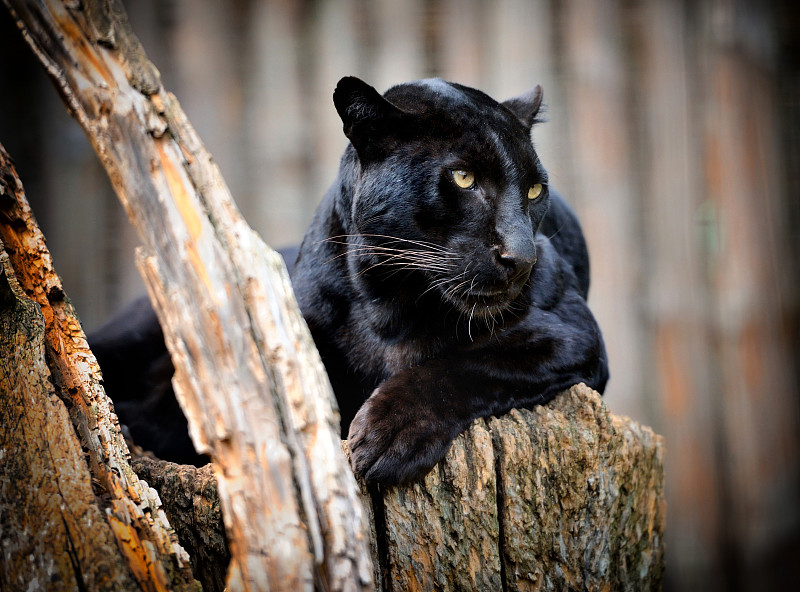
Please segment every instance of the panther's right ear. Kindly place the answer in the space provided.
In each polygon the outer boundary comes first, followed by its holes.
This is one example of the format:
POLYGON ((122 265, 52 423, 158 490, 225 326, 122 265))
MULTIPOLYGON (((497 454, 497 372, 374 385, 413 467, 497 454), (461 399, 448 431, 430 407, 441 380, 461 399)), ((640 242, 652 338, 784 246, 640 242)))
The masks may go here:
POLYGON ((390 139, 392 129, 404 113, 381 96, 379 92, 370 85, 355 77, 345 77, 339 81, 333 95, 334 104, 343 123, 344 133, 353 144, 361 159, 370 156, 390 139))

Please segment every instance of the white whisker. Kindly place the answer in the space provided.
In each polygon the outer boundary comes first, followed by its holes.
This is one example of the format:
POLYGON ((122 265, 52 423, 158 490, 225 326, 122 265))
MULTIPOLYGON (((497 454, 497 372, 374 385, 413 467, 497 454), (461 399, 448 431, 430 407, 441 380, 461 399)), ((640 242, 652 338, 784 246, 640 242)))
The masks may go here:
POLYGON ((475 309, 477 305, 477 303, 473 305, 468 321, 468 334, 471 342, 473 339, 471 333, 471 324, 475 309))

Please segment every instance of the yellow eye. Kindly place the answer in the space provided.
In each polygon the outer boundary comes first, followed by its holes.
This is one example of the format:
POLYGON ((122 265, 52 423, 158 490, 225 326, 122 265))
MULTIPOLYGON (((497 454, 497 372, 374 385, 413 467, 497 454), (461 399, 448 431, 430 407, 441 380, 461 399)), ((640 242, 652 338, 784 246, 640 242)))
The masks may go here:
POLYGON ((456 184, 460 187, 466 189, 470 188, 474 185, 475 181, 474 174, 470 172, 462 170, 456 170, 452 172, 453 178, 456 184))
POLYGON ((528 196, 529 200, 534 200, 538 198, 541 194, 543 188, 541 183, 536 183, 529 189, 528 196))

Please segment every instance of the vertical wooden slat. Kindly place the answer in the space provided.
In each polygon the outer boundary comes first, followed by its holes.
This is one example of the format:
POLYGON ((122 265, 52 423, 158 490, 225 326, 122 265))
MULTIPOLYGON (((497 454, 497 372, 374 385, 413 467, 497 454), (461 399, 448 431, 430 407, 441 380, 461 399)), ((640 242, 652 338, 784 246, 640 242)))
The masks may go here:
POLYGON ((604 332, 612 371, 606 396, 616 411, 636 417, 643 417, 642 401, 638 395, 642 382, 642 337, 637 317, 640 300, 637 296, 639 277, 640 253, 635 240, 638 205, 634 193, 634 169, 630 144, 630 119, 625 111, 627 72, 622 44, 621 9, 617 1, 571 0, 563 5, 565 34, 564 51, 565 100, 568 110, 572 156, 570 163, 575 189, 574 199, 581 219, 585 221, 585 232, 592 259, 593 274, 590 303, 604 332))
POLYGON ((551 185, 560 190, 569 203, 576 203, 569 176, 571 155, 567 132, 568 113, 562 93, 562 86, 557 73, 558 61, 556 54, 556 16, 553 5, 545 0, 535 0, 531 2, 518 2, 514 0, 504 0, 493 4, 485 12, 485 27, 482 37, 485 41, 483 56, 485 86, 484 90, 499 100, 504 100, 526 91, 537 84, 541 84, 544 92, 543 124, 536 126, 533 131, 533 138, 537 151, 549 174, 551 185))
POLYGON ((550 8, 541 0, 523 3, 512 0, 501 0, 492 4, 483 23, 485 43, 482 62, 493 65, 502 64, 502 67, 485 67, 483 90, 501 100, 528 90, 535 84, 549 82, 544 79, 550 65, 547 58, 552 34, 546 19, 550 8))
POLYGON ((242 134, 243 80, 247 78, 247 73, 241 66, 241 33, 238 28, 239 16, 237 4, 220 0, 179 0, 163 10, 172 10, 167 48, 172 62, 181 66, 173 71, 174 81, 167 77, 166 82, 175 86, 175 94, 180 98, 182 107, 191 119, 198 122, 197 128, 226 179, 231 178, 231 190, 240 207, 252 207, 251 201, 258 198, 243 183, 246 159, 240 138, 242 134))
POLYGON ((476 0, 440 0, 441 7, 437 19, 436 30, 439 51, 438 62, 441 75, 446 79, 459 82, 466 85, 481 87, 483 60, 481 53, 483 41, 481 16, 482 18, 483 2, 476 0))
POLYGON ((309 221, 314 207, 321 199, 327 189, 336 177, 340 157, 347 142, 342 130, 342 122, 333 106, 332 95, 338 81, 342 76, 353 75, 364 77, 361 37, 358 27, 359 0, 343 0, 335 4, 330 2, 319 2, 312 17, 310 41, 314 58, 315 70, 313 78, 309 82, 310 92, 309 103, 313 106, 309 111, 312 123, 314 174, 313 183, 308 196, 309 209, 306 217, 309 221))
POLYGON ((715 314, 710 318, 720 364, 721 390, 718 401, 724 456, 722 460, 728 498, 727 537, 738 569, 744 574, 742 589, 750 589, 765 572, 764 566, 778 542, 796 532, 800 522, 796 493, 800 479, 798 473, 796 390, 791 369, 781 277, 786 256, 780 222, 783 189, 776 163, 780 162, 779 121, 775 119, 776 103, 773 48, 769 37, 759 36, 759 31, 767 31, 771 16, 769 5, 730 5, 715 2, 707 4, 703 13, 706 34, 702 46, 707 72, 703 86, 705 98, 704 124, 707 191, 718 213, 719 243, 711 280, 715 314))
POLYGON ((43 224, 60 269, 67 279, 66 289, 80 295, 86 313, 81 315, 86 327, 96 326, 114 312, 124 280, 135 273, 132 252, 122 253, 116 248, 120 235, 109 231, 109 222, 119 221, 123 213, 121 208, 112 206, 116 200, 106 176, 81 131, 65 114, 54 93, 48 93, 40 103, 44 129, 50 130, 43 135, 44 168, 42 180, 48 203, 43 224), (71 199, 64 199, 64 195, 70 195, 71 199))
POLYGON ((684 10, 680 4, 649 0, 642 3, 636 32, 637 45, 641 50, 639 65, 642 153, 643 250, 647 255, 647 274, 643 273, 647 329, 651 336, 653 388, 658 398, 653 419, 668 443, 667 463, 670 528, 666 529, 673 568, 670 575, 684 589, 694 589, 702 583, 710 590, 723 588, 725 579, 709 577, 720 563, 721 482, 716 462, 715 436, 718 432, 713 393, 713 369, 707 325, 702 322, 708 312, 703 243, 696 221, 705 199, 701 184, 692 95, 696 80, 685 66, 688 58, 684 10))
POLYGON ((253 3, 250 14, 247 36, 247 76, 245 80, 245 110, 244 131, 247 183, 252 189, 253 194, 251 206, 246 213, 251 224, 275 246, 293 244, 303 235, 305 220, 296 204, 305 204, 305 186, 307 157, 306 140, 308 130, 304 124, 304 95, 299 64, 302 48, 301 42, 299 4, 287 0, 253 3))
POLYGON ((423 0, 407 0, 401 3, 391 0, 377 0, 371 4, 374 14, 376 31, 375 35, 376 47, 370 66, 370 78, 372 85, 382 92, 392 85, 424 77, 425 73, 423 50, 424 24, 423 0))

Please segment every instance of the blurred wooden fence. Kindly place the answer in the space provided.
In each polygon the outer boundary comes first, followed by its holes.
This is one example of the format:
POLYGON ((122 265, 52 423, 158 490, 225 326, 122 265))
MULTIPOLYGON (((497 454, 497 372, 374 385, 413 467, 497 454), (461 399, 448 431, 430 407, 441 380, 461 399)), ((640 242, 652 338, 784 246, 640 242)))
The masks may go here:
MULTIPOLYGON (((303 1, 141 0, 127 2, 134 29, 219 163, 245 217, 274 247, 299 242, 316 204, 335 175, 344 140, 330 97, 338 77, 355 73, 383 90, 395 82, 436 75, 480 88, 502 100, 542 83, 550 121, 534 130, 534 140, 551 178, 580 213, 589 240, 593 267, 592 303, 607 338, 613 377, 605 399, 612 410, 650 424, 667 437, 668 590, 771 589, 800 547, 800 459, 796 357, 798 314, 798 181, 800 70, 797 59, 800 18, 792 2, 617 0, 512 1, 470 0, 307 0, 303 1)), ((4 14, 0 23, 0 138, 16 160, 65 284, 87 326, 94 326, 140 290, 132 263, 133 237, 87 143, 70 121, 4 14)))

